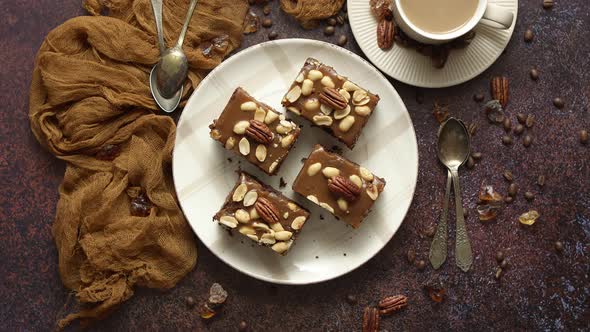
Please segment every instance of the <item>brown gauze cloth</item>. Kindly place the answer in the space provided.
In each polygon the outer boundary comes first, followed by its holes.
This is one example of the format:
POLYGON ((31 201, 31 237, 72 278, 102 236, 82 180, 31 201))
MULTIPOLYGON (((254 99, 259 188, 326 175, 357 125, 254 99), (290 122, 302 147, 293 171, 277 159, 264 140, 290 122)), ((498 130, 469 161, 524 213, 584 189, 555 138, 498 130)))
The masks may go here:
POLYGON ((281 7, 286 13, 295 17, 302 27, 309 29, 315 28, 320 20, 336 15, 344 4, 345 0, 280 0, 281 7))
MULTIPOLYGON (((64 285, 74 291, 80 303, 80 310, 60 320, 57 327, 62 328, 77 318, 83 323, 102 318, 131 296, 135 285, 163 289, 171 288, 196 265, 197 254, 193 235, 177 203, 171 177, 170 163, 176 128, 172 118, 160 114, 149 90, 149 72, 160 56, 150 0, 88 0, 83 4, 91 15, 71 19, 49 33, 37 54, 30 94, 30 124, 36 139, 56 157, 66 161, 67 166, 63 182, 59 189, 59 200, 52 230, 59 256, 59 271, 64 285), (131 202, 152 204, 141 217, 131 213, 131 202)), ((183 103, 203 77, 240 43, 243 20, 248 7, 246 0, 201 0, 198 4, 184 43, 184 48, 190 67, 189 77, 184 86, 183 103)), ((168 45, 173 45, 179 33, 188 8, 189 0, 165 0, 163 11, 165 38, 168 45)))

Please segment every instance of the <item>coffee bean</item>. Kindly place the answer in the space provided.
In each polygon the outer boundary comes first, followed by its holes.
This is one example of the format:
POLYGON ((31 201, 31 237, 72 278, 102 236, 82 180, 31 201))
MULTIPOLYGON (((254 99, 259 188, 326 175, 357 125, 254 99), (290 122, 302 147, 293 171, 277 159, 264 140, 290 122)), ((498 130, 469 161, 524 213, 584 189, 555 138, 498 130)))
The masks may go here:
POLYGON ((357 299, 355 295, 351 294, 348 294, 346 297, 346 302, 352 305, 352 304, 356 304, 357 303, 357 299))
POLYGON ((582 144, 587 144, 588 142, 588 131, 584 130, 580 130, 579 135, 579 139, 582 144))
POLYGON ((337 15, 336 17, 336 21, 338 25, 344 25, 345 21, 343 16, 341 15, 337 15))
POLYGON ((263 8, 263 14, 265 15, 269 15, 271 12, 271 7, 269 5, 265 5, 263 8))
POLYGON ((426 265, 425 261, 423 260, 421 260, 417 262, 416 267, 421 271, 425 269, 426 265))
POLYGON ((512 182, 513 180, 513 175, 511 171, 507 170, 506 169, 503 173, 503 177, 509 182, 512 182))
POLYGON ((341 35, 338 39, 337 44, 340 46, 345 46, 347 43, 347 39, 346 35, 341 35))
POLYGON ((473 169, 473 168, 475 165, 475 161, 471 155, 468 159, 467 163, 466 165, 468 169, 473 169))
POLYGON ((262 26, 266 28, 267 28, 271 27, 273 23, 272 19, 268 18, 264 18, 262 21, 262 26))
POLYGON ((504 199, 504 202, 508 204, 511 204, 513 202, 514 198, 510 196, 506 196, 504 199))
POLYGON ((186 303, 189 307, 193 307, 195 305, 195 301, 193 297, 189 296, 187 297, 186 298, 186 303))
POLYGON ((246 322, 245 321, 241 321, 238 326, 238 328, 239 332, 246 332, 248 328, 248 326, 246 322))
POLYGON ((407 259, 410 264, 411 264, 415 261, 416 255, 416 253, 414 249, 410 248, 407 252, 407 259))
POLYGON ((545 183, 545 177, 544 175, 540 175, 537 180, 537 184, 541 187, 543 187, 545 183))
POLYGON ((470 155, 474 158, 472 159, 479 161, 481 159, 482 155, 482 153, 480 152, 475 152, 470 155))
POLYGON ((535 196, 533 192, 527 191, 524 195, 526 200, 530 201, 534 200, 535 196))
POLYGON ((519 113, 515 116, 517 117, 517 121, 521 124, 525 124, 526 120, 526 115, 522 113, 519 113))
POLYGON ((555 250, 560 253, 563 251, 563 243, 560 241, 556 241, 554 245, 555 250))
POLYGON ((329 19, 328 17, 327 24, 330 26, 335 26, 337 23, 336 19, 334 17, 330 17, 329 19))
POLYGON ((509 132, 511 131, 512 125, 511 121, 509 117, 506 117, 503 122, 503 126, 505 130, 505 131, 509 132))
POLYGON ((553 103, 555 107, 559 109, 563 109, 563 108, 565 104, 561 97, 557 97, 553 99, 553 103))
POLYGON ((524 41, 528 43, 532 41, 534 36, 532 30, 528 29, 527 29, 524 34, 524 41))
POLYGON ((546 9, 550 9, 552 8, 554 4, 554 0, 543 0, 543 8, 546 9))
POLYGON ((508 188, 508 195, 512 197, 515 197, 518 191, 518 187, 515 183, 511 183, 508 188))
POLYGON ((496 272, 494 276, 495 276, 495 279, 500 279, 500 278, 502 274, 502 270, 503 272, 502 268, 497 268, 496 272))
POLYGON ((504 135, 502 138, 502 143, 505 145, 511 145, 512 143, 513 142, 511 137, 507 135, 504 135))
POLYGON ((517 124, 514 130, 514 134, 519 135, 521 135, 524 131, 525 128, 524 127, 522 124, 517 124))
POLYGON ((538 80, 539 76, 539 73, 537 69, 535 68, 534 68, 530 70, 530 75, 531 79, 535 81, 538 80))
POLYGON ((475 93, 473 97, 474 101, 478 102, 482 102, 483 101, 485 97, 484 94, 480 93, 475 93))
POLYGON ((496 259, 498 263, 502 262, 503 261, 505 257, 503 252, 502 251, 498 251, 496 254, 496 259))
POLYGON ((275 31, 271 31, 270 33, 269 31, 268 38, 269 40, 273 40, 277 38, 278 37, 278 33, 275 31))
POLYGON ((531 128, 532 127, 534 123, 534 119, 533 115, 529 114, 528 116, 527 114, 527 117, 525 121, 525 125, 527 128, 531 128))
POLYGON ((329 36, 333 35, 335 33, 335 29, 334 26, 326 26, 324 30, 324 35, 329 36))
POLYGON ((502 269, 506 269, 508 266, 508 261, 505 259, 503 259, 500 264, 500 266, 502 269))
POLYGON ((523 140, 523 144, 525 147, 529 147, 532 143, 533 142, 533 138, 529 135, 527 135, 529 134, 525 135, 523 140))
POLYGON ((468 128, 468 129, 470 136, 474 136, 477 130, 478 126, 476 123, 471 123, 468 128))

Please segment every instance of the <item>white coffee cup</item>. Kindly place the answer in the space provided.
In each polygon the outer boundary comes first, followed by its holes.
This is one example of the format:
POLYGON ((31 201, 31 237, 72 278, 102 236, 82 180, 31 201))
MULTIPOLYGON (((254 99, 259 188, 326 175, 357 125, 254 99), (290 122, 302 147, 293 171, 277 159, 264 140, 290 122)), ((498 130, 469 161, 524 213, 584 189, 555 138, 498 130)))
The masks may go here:
POLYGON ((507 9, 488 3, 488 0, 479 0, 475 13, 468 22, 458 29, 448 33, 433 33, 425 31, 414 25, 407 17, 404 12, 399 0, 394 0, 393 5, 393 13, 397 24, 409 37, 417 41, 428 44, 441 44, 457 38, 472 30, 479 22, 495 28, 504 29, 510 28, 512 24, 514 16, 513 12, 507 9))

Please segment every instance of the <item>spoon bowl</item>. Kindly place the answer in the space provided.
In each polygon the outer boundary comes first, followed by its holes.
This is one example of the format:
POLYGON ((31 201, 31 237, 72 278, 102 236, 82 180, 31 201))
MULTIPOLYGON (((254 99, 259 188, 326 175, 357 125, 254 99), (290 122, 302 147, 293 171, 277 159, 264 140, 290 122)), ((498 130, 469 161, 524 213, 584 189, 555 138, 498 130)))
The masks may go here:
POLYGON ((170 113, 174 111, 178 106, 180 102, 183 91, 182 85, 179 90, 170 98, 166 98, 161 95, 156 82, 156 77, 155 73, 156 67, 155 65, 150 72, 150 89, 153 97, 159 107, 164 111, 170 113))
POLYGON ((442 125, 439 131, 438 136, 437 154, 440 161, 449 169, 457 169, 468 159, 470 151, 470 140, 468 131, 462 121, 454 118, 450 118, 442 125))
POLYGON ((162 55, 156 66, 156 80, 158 89, 161 95, 165 98, 172 98, 181 88, 187 76, 188 70, 188 60, 181 48, 173 47, 173 48, 166 50, 162 55))

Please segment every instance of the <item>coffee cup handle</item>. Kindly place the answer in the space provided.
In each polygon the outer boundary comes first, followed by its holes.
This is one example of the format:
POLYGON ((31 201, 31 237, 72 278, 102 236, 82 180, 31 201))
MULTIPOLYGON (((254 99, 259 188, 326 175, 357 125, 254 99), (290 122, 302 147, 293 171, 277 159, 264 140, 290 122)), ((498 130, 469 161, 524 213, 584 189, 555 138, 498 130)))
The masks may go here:
POLYGON ((484 13, 483 18, 481 22, 489 26, 496 27, 506 29, 510 28, 512 24, 514 16, 513 12, 508 9, 497 6, 492 4, 488 4, 484 13), (494 22, 491 24, 486 21, 488 21, 494 22))

